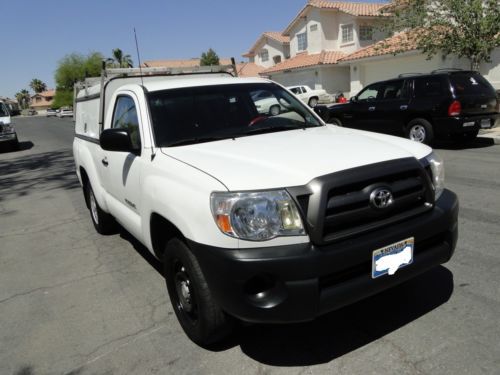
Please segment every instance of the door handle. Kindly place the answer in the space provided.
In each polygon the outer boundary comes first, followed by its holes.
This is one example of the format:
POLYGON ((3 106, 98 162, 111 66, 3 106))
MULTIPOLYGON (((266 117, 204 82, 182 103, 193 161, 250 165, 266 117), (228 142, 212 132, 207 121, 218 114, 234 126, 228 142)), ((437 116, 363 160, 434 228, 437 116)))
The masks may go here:
POLYGON ((370 107, 368 109, 369 111, 373 111, 377 108, 374 106, 370 107))
POLYGON ((400 110, 406 110, 408 107, 408 105, 401 105, 400 108, 400 110))
POLYGON ((102 164, 106 167, 107 167, 109 163, 108 162, 107 157, 106 157, 102 159, 102 164))

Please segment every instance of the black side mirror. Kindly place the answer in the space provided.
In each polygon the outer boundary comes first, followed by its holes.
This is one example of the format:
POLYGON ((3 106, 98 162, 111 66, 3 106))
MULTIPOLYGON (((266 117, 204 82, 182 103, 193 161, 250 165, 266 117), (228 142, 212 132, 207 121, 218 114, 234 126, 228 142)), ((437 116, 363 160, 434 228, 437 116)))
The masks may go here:
POLYGON ((358 101, 358 100, 357 96, 354 96, 350 98, 349 101, 354 103, 358 101))
POLYGON ((104 129, 100 135, 100 144, 103 149, 108 151, 129 152, 133 152, 134 150, 132 144, 130 135, 127 129, 104 129))

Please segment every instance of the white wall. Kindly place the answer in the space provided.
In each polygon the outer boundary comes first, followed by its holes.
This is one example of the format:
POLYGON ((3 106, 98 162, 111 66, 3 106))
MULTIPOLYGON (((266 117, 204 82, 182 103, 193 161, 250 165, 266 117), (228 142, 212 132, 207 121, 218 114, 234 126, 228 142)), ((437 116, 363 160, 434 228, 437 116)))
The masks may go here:
POLYGON ((500 90, 500 47, 494 50, 491 55, 492 63, 484 63, 480 65, 480 71, 482 75, 484 75, 495 88, 496 90, 500 90))
POLYGON ((264 67, 267 68, 271 67, 275 65, 273 57, 277 55, 281 56, 281 61, 284 61, 286 56, 288 55, 288 46, 284 47, 281 43, 269 38, 265 38, 257 47, 255 50, 256 56, 255 54, 254 61, 255 63, 264 67), (266 61, 262 61, 260 54, 263 48, 268 50, 269 59, 266 61))

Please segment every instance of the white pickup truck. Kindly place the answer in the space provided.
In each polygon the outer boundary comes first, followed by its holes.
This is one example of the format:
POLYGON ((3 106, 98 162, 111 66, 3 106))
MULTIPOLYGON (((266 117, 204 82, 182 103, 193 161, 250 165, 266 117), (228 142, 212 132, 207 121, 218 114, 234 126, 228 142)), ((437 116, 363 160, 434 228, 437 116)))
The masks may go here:
POLYGON ((458 200, 455 194, 444 188, 443 163, 428 146, 399 138, 325 124, 313 111, 280 85, 264 79, 242 79, 223 72, 184 72, 150 68, 144 69, 117 69, 105 71, 99 84, 80 86, 75 105, 76 132, 73 147, 77 173, 94 226, 100 234, 116 230, 115 219, 162 262, 170 299, 181 326, 189 337, 200 345, 208 345, 226 336, 235 322, 287 323, 307 321, 400 283, 450 259, 457 241, 458 200), (284 108, 275 114, 259 111, 256 102, 263 90, 284 108), (396 265, 386 261, 405 250, 405 261, 396 265))
POLYGON ((319 103, 332 103, 332 98, 325 90, 321 89, 317 89, 313 90, 309 86, 303 85, 299 85, 297 86, 290 86, 286 87, 300 99, 311 107, 315 107, 319 103))

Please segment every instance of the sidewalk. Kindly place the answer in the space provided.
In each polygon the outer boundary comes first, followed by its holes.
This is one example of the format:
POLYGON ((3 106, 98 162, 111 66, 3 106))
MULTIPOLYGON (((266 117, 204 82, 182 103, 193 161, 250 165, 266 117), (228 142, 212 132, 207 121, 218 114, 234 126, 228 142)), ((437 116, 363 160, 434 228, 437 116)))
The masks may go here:
POLYGON ((478 137, 494 139, 493 140, 495 144, 500 144, 500 125, 497 125, 497 127, 490 129, 480 130, 478 137))

